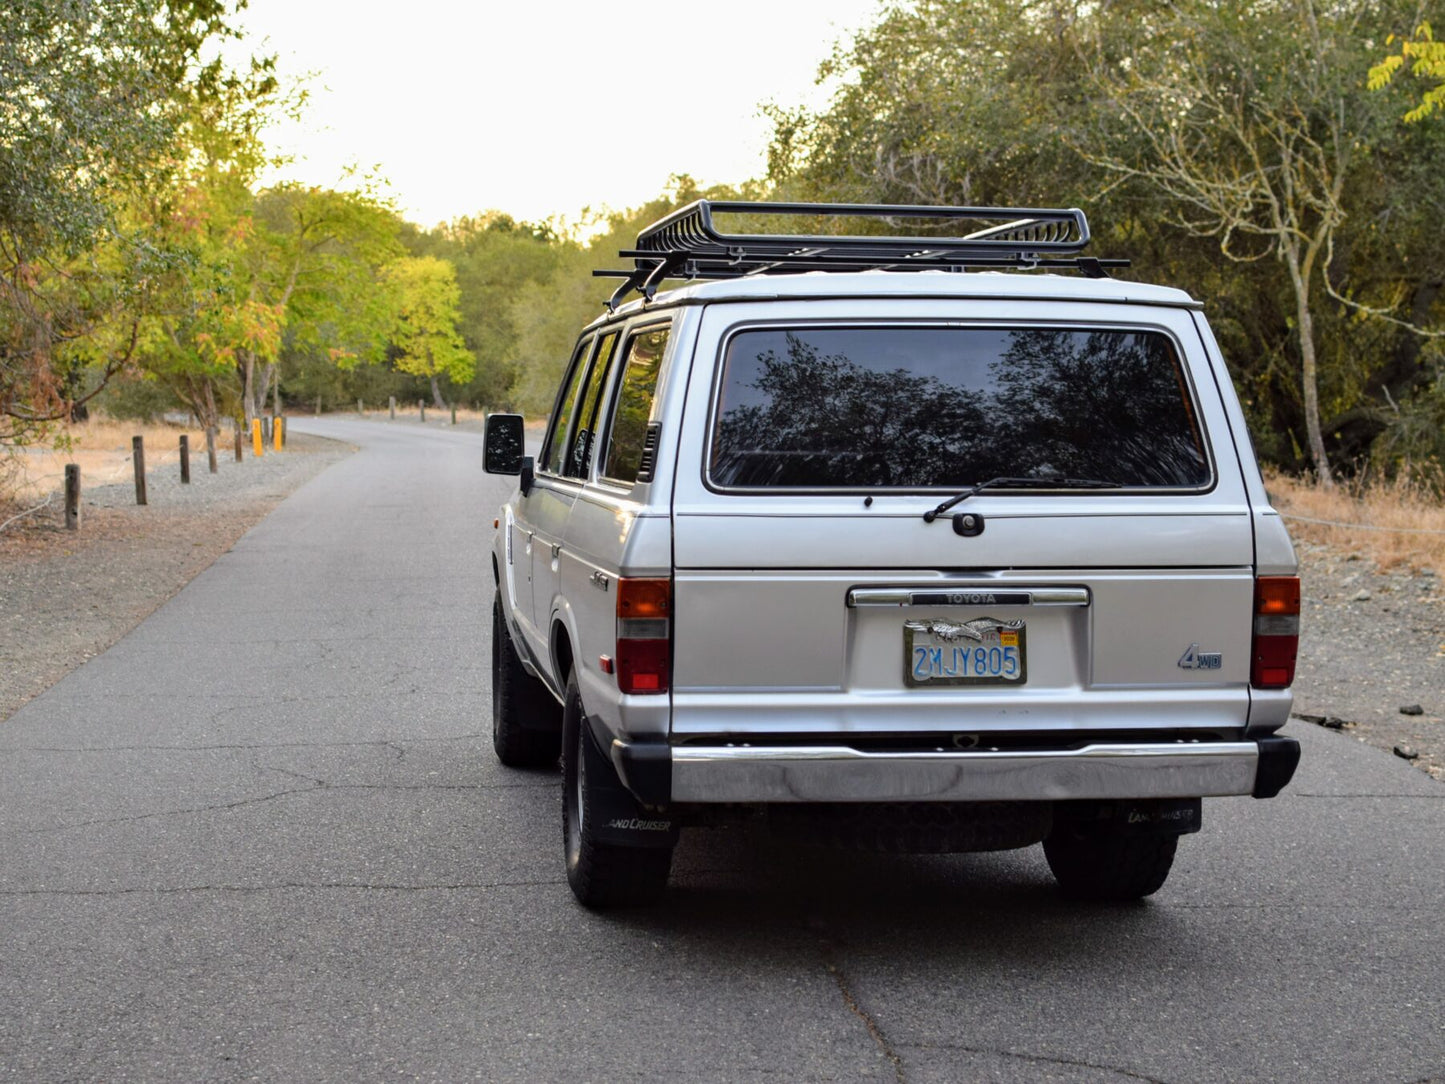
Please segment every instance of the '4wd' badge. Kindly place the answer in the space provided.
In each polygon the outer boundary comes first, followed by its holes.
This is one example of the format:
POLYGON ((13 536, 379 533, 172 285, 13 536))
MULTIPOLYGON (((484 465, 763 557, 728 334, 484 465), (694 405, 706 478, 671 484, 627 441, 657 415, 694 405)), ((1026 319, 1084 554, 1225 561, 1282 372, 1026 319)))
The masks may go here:
POLYGON ((1214 652, 1200 652, 1198 643, 1192 643, 1176 664, 1182 669, 1191 670, 1219 670, 1222 666, 1222 653, 1214 652))

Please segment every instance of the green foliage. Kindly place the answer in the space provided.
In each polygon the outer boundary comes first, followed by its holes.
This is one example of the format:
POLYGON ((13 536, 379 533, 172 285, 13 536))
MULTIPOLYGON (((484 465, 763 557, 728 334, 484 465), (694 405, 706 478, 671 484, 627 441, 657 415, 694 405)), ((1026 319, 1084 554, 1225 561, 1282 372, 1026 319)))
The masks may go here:
POLYGON ((398 371, 429 379, 437 407, 443 406, 437 379, 443 377, 456 384, 466 383, 475 373, 475 358, 466 348, 456 328, 460 295, 453 266, 447 261, 428 256, 399 258, 384 269, 383 279, 393 299, 394 315, 390 337, 396 352, 393 363, 398 371))
MULTIPOLYGON (((1422 22, 1416 30, 1415 39, 1399 40, 1399 52, 1386 57, 1369 70, 1367 82, 1370 90, 1382 90, 1409 61, 1409 71, 1419 79, 1433 81, 1435 85, 1426 89, 1417 105, 1404 114, 1404 120, 1410 123, 1418 122, 1438 111, 1445 111, 1445 42, 1435 40, 1430 22, 1422 22)), ((1386 39, 1386 45, 1394 44, 1397 39, 1393 34, 1386 39)))
POLYGON ((633 247, 638 232, 659 218, 699 198, 728 199, 761 199, 761 185, 698 187, 690 176, 673 176, 669 190, 660 197, 635 209, 607 214, 601 219, 604 227, 585 244, 565 240, 556 243, 556 267, 547 279, 530 281, 516 291, 508 310, 516 332, 517 374, 510 393, 512 405, 531 414, 549 413, 564 366, 570 357, 580 329, 604 313, 604 303, 618 284, 618 280, 592 277, 593 270, 628 266, 617 254, 619 250, 633 247))
POLYGON ((1436 125, 1402 126, 1387 96, 1368 93, 1361 79, 1371 46, 1410 15, 1407 0, 1316 5, 1308 0, 1260 0, 1246 5, 1128 0, 1102 5, 1076 0, 913 0, 888 7, 875 24, 841 46, 819 75, 834 86, 831 102, 816 112, 775 107, 769 178, 781 197, 855 201, 1081 206, 1088 210, 1098 254, 1133 259, 1124 276, 1179 285, 1205 300, 1264 455, 1287 468, 1303 468, 1312 428, 1320 432, 1321 462, 1362 460, 1387 422, 1386 395, 1403 404, 1435 381, 1440 361, 1421 345, 1440 329, 1445 257, 1435 220, 1445 202, 1445 136, 1436 125))
POLYGON ((517 373, 519 327, 514 319, 513 300, 521 290, 550 278, 567 248, 549 227, 520 223, 497 211, 472 218, 463 218, 425 233, 413 231, 405 244, 414 255, 430 255, 450 261, 455 268, 460 295, 458 328, 468 349, 477 357, 476 373, 464 387, 457 389, 464 401, 484 405, 504 403, 517 373))
POLYGON ((118 420, 152 423, 168 411, 176 409, 184 405, 167 386, 154 378, 139 375, 115 379, 96 397, 95 404, 109 416, 118 420))
MULTIPOLYGON (((171 191, 188 154, 183 135, 198 103, 222 100, 238 81, 218 64, 198 61, 204 43, 230 34, 231 7, 217 0, 16 0, 7 4, 0 44, 0 446, 38 438, 49 422, 65 417, 134 359, 161 283, 185 271, 186 254, 172 247, 146 208, 157 203, 157 193, 171 191)), ((267 62, 257 61, 250 76, 270 80, 267 62)))
POLYGON ((87 248, 112 221, 112 194, 165 173, 172 141, 184 121, 188 91, 214 85, 220 78, 218 67, 194 71, 200 48, 209 38, 230 33, 228 6, 219 0, 9 0, 5 7, 5 29, 0 38, 0 232, 8 243, 28 252, 57 247, 71 254, 87 248))

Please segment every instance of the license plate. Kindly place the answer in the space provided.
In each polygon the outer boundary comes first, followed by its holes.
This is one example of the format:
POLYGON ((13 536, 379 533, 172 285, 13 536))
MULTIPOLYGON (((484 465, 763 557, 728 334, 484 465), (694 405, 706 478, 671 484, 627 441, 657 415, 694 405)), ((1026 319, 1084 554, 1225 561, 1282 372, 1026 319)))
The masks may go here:
POLYGON ((1005 621, 989 617, 980 617, 962 623, 938 619, 910 621, 904 623, 905 681, 908 686, 968 685, 1020 685, 1026 682, 1026 629, 1024 620, 1005 621))

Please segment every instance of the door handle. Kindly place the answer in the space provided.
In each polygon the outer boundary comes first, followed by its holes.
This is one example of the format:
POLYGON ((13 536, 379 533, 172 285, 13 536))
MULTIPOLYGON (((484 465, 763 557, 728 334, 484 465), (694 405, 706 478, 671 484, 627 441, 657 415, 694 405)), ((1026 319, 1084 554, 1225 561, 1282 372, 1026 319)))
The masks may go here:
POLYGON ((559 557, 562 547, 561 543, 554 543, 551 547, 551 553, 553 558, 555 559, 559 557))

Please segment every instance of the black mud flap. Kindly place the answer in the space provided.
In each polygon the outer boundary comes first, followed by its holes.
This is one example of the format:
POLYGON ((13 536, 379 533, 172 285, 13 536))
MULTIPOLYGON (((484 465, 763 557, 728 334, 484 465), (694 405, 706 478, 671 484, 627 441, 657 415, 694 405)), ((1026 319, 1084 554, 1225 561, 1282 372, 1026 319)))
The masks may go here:
POLYGON ((1086 835, 1093 830, 1115 834, 1122 833, 1178 836, 1198 832, 1202 826, 1202 800, 1198 798, 1180 799, 1126 799, 1099 801, 1069 801, 1055 803, 1055 826, 1066 825, 1075 832, 1086 835))
POLYGON ((1276 796, 1291 780, 1300 760, 1300 746, 1296 739, 1282 737, 1271 737, 1258 740, 1259 754, 1256 782, 1252 793, 1255 798, 1270 798, 1276 796))
POLYGON ((641 848, 671 848, 676 844, 679 832, 678 822, 667 810, 643 805, 621 782, 609 758, 604 755, 598 741, 598 734, 605 734, 597 720, 588 718, 587 740, 583 742, 588 785, 597 819, 593 828, 597 841, 608 845, 641 848))

